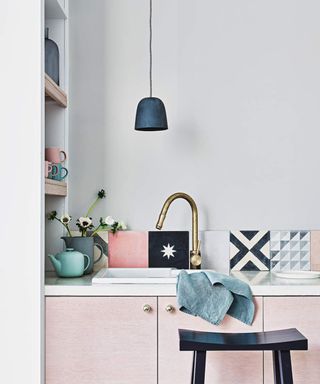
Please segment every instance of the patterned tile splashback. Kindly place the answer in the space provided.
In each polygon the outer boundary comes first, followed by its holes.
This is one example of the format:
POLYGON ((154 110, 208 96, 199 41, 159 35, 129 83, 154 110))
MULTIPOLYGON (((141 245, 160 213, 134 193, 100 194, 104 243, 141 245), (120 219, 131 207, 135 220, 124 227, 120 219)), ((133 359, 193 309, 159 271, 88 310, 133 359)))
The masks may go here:
MULTIPOLYGON (((248 271, 313 270, 320 270, 320 230, 309 231, 305 230, 238 230, 226 231, 200 231, 202 262, 202 269, 213 269, 222 273, 227 273, 231 271, 248 271)), ((148 266, 148 232, 128 231, 119 233, 114 237, 109 234, 109 261, 112 266, 121 266, 124 262, 122 254, 131 255, 130 260, 134 258, 132 254, 134 249, 137 249, 137 258, 144 266, 148 266), (119 263, 114 261, 119 259, 119 263)), ((106 256, 103 261, 98 267, 105 263, 106 256)), ((104 241, 106 246, 107 239, 99 239, 104 241)))
POLYGON ((189 231, 120 231, 115 234, 109 234, 109 267, 118 268, 170 268, 189 269, 189 231))
POLYGON ((295 270, 310 270, 311 266, 311 262, 310 241, 311 235, 310 231, 292 231, 288 230, 272 231, 255 231, 230 231, 230 271, 279 271, 284 270, 288 271, 295 270))

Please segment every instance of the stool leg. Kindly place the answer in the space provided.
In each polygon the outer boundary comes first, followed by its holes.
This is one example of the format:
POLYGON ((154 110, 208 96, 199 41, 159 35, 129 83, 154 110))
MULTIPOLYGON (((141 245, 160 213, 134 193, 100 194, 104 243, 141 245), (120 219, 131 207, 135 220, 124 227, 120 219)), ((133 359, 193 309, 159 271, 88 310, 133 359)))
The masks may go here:
POLYGON ((191 384, 204 384, 205 382, 205 373, 206 355, 206 351, 194 351, 194 359, 192 373, 192 379, 191 384))
POLYGON ((290 351, 279 351, 279 365, 281 381, 280 383, 283 384, 293 384, 292 368, 291 361, 290 351))
POLYGON ((274 379, 274 383, 277 384, 281 384, 280 369, 279 363, 280 355, 279 351, 272 351, 273 357, 273 363, 274 379))
POLYGON ((195 364, 195 359, 196 351, 193 351, 193 355, 192 368, 191 384, 195 383, 194 382, 194 378, 195 364))

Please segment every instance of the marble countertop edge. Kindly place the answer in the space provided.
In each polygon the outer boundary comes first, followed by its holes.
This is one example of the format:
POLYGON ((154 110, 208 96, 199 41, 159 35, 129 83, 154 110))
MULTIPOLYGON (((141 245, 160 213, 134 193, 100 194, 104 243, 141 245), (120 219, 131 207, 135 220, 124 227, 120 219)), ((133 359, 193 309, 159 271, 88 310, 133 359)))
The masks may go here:
MULTIPOLYGON (((51 272, 46 275, 45 292, 45 296, 176 296, 176 289, 175 284, 120 284, 92 285, 91 282, 93 275, 88 275, 78 278, 59 278, 51 272)), ((253 272, 233 272, 231 275, 249 284, 254 296, 320 296, 320 279, 299 280, 293 279, 283 279, 275 277, 271 272, 253 272)))

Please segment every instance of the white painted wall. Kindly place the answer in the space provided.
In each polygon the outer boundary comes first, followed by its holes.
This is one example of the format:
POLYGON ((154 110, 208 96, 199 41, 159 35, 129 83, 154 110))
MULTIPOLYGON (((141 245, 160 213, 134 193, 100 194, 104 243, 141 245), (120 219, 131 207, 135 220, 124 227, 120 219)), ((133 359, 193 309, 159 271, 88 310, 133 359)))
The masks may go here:
POLYGON ((43 171, 41 146, 42 136, 42 102, 43 98, 41 49, 42 45, 42 11, 41 0, 26 1, 22 0, 2 0, 1 5, 0 39, 1 55, 0 66, 1 80, 0 111, 1 143, 1 188, 0 193, 2 217, 0 235, 1 250, 0 265, 0 327, 1 331, 0 350, 0 383, 13 384, 21 383, 28 384, 40 384, 41 380, 42 316, 42 267, 43 251, 41 221, 43 171))
MULTIPOLYGON (((105 186, 109 195, 97 214, 111 214, 127 221, 133 229, 152 229, 163 202, 169 194, 180 190, 190 193, 199 204, 201 229, 320 228, 319 144, 320 140, 320 2, 315 0, 216 1, 208 0, 154 0, 154 91, 166 104, 170 128, 167 132, 141 133, 133 130, 136 105, 140 99, 148 94, 148 0, 70 0, 70 57, 71 61, 70 148, 70 211, 75 216, 82 214, 97 188, 105 186)), ((189 209, 184 202, 176 202, 166 221, 165 228, 189 228, 189 209)))

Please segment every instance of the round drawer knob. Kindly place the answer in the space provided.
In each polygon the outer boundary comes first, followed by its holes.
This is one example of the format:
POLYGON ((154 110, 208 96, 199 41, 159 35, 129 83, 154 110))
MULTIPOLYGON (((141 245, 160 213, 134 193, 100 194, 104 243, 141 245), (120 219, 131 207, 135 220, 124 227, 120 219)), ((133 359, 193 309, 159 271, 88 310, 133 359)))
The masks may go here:
POLYGON ((174 312, 175 308, 171 305, 167 305, 165 309, 166 311, 170 313, 174 312))
POLYGON ((143 311, 148 313, 149 312, 152 310, 151 306, 149 304, 145 304, 143 307, 143 311))

